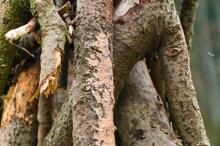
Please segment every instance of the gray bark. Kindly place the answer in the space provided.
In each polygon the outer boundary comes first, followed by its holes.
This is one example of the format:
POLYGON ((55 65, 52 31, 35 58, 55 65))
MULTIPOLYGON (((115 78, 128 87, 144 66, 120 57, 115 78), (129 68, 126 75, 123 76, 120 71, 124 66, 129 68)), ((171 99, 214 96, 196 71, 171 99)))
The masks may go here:
POLYGON ((15 117, 13 117, 9 123, 5 126, 0 129, 0 145, 3 146, 36 146, 37 144, 37 125, 35 122, 34 125, 30 125, 19 118, 15 117))
POLYGON ((168 119, 162 102, 154 87, 149 75, 148 70, 144 61, 139 61, 134 67, 131 71, 125 83, 125 86, 120 94, 119 99, 117 102, 115 110, 115 118, 116 124, 122 145, 123 146, 148 146, 152 145, 157 146, 180 146, 182 145, 177 138, 169 124, 169 120, 168 119))
POLYGON ((48 96, 56 91, 57 87, 58 79, 60 75, 61 61, 62 54, 64 53, 64 48, 66 41, 66 30, 65 25, 58 13, 58 9, 54 4, 52 0, 31 0, 31 9, 33 14, 37 19, 40 25, 42 33, 42 43, 41 64, 41 69, 39 86, 40 90, 40 94, 44 96, 48 96))
MULTIPOLYGON (((61 63, 61 57, 64 52, 64 48, 66 41, 66 35, 65 37, 66 32, 65 25, 58 13, 58 8, 54 4, 52 0, 42 0, 38 1, 34 0, 31 0, 31 6, 33 15, 36 17, 41 27, 42 35, 42 42, 41 65, 41 69, 39 85, 41 95, 39 101, 39 105, 38 118, 39 122, 38 139, 38 146, 42 146, 44 138, 48 133, 50 129, 53 122, 52 115, 53 109, 52 105, 52 101, 53 96, 50 94, 54 94, 57 89, 58 79, 60 75, 61 63), (47 95, 50 97, 46 100, 47 95)), ((60 2, 59 0, 55 2, 60 2)))

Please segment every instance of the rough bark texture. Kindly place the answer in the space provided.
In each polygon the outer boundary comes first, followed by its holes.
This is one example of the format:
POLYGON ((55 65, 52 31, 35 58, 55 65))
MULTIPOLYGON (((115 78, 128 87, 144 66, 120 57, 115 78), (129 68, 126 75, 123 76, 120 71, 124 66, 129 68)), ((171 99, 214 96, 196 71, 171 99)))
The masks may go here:
POLYGON ((186 40, 189 51, 192 46, 192 42, 194 31, 194 23, 196 16, 196 14, 198 7, 199 0, 183 0, 182 5, 180 16, 180 18, 185 35, 186 40))
POLYGON ((18 117, 13 117, 13 118, 10 123, 6 126, 1 128, 0 131, 0 145, 3 146, 36 146, 37 144, 37 127, 36 122, 34 126, 32 124, 31 126, 27 123, 22 120, 17 118, 18 117))
POLYGON ((67 90, 63 90, 62 88, 60 93, 59 91, 59 87, 56 93, 54 94, 52 99, 53 101, 53 114, 52 116, 54 120, 54 122, 53 126, 45 140, 45 145, 49 145, 50 144, 56 146, 67 146, 72 145, 72 111, 71 107, 72 101, 67 99, 68 95, 67 93, 68 89, 70 89, 72 83, 73 73, 73 67, 72 69, 73 64, 70 62, 69 61, 68 74, 67 90), (59 110, 66 111, 65 113, 58 112, 59 110), (63 104, 65 100, 69 102, 64 104, 63 104), (60 110, 62 104, 63 105, 61 110, 60 110))
MULTIPOLYGON (((161 52, 170 53, 181 52, 177 56, 178 59, 174 62, 176 55, 171 55, 172 57, 166 57, 166 55, 162 55, 163 69, 167 77, 166 80, 169 91, 169 101, 177 101, 175 102, 169 102, 172 106, 172 112, 180 116, 173 116, 183 130, 180 133, 185 143, 190 145, 204 142, 208 143, 201 115, 199 110, 192 110, 191 106, 197 103, 192 84, 186 86, 182 86, 184 82, 192 82, 188 59, 189 59, 188 53, 181 54, 188 51, 184 49, 187 49, 182 28, 181 27, 175 8, 173 0, 166 0, 162 2, 159 0, 146 1, 142 0, 137 4, 133 3, 129 5, 125 5, 122 3, 121 8, 127 12, 119 13, 114 18, 114 37, 113 42, 114 50, 113 54, 114 72, 114 85, 115 89, 114 94, 116 98, 117 98, 128 74, 130 70, 138 60, 143 59, 146 53, 156 49, 160 48, 161 52), (184 113, 178 108, 174 108, 180 104, 182 100, 187 101, 184 104, 189 112, 184 113), (174 49, 175 44, 181 44, 184 46, 179 49, 185 51, 178 51, 178 49, 174 49), (188 114, 193 115, 192 120, 182 120, 185 116, 188 119, 188 114), (187 76, 180 81, 179 80, 179 73, 187 76), (169 49, 166 44, 170 44, 170 40, 172 40, 172 44, 169 49), (195 126, 194 131, 188 130, 191 127, 195 126), (192 92, 186 93, 185 91, 190 88, 192 92), (182 87, 180 91, 172 90, 175 89, 182 87), (193 120, 193 125, 188 123, 193 120), (187 69, 181 70, 179 69, 183 67, 187 69), (193 135, 193 138, 189 138, 193 135), (179 25, 174 25, 176 23, 179 25)), ((62 119, 66 118, 65 116, 70 109, 71 98, 69 98, 67 102, 63 104, 65 108, 62 108, 56 123, 53 128, 54 129, 62 125, 65 123, 62 119)), ((78 81, 81 77, 73 76, 76 81, 72 84, 81 85, 78 81)), ((50 135, 50 142, 56 140, 50 135)), ((76 93, 72 92, 72 96, 78 96, 76 93)), ((67 136, 68 131, 62 136, 67 136)))
MULTIPOLYGON (((68 68, 68 52, 65 50, 68 49, 65 44, 65 32, 62 32, 64 29, 63 23, 57 12, 57 11, 67 0, 55 0, 54 3, 56 7, 54 7, 52 1, 46 2, 47 8, 43 7, 44 11, 40 12, 38 8, 36 13, 43 13, 38 18, 41 25, 42 30, 44 29, 43 34, 44 32, 48 36, 44 37, 43 35, 43 51, 41 59, 41 65, 43 65, 41 72, 42 83, 40 83, 40 86, 44 86, 43 92, 46 92, 39 98, 38 117, 39 122, 38 137, 38 146, 42 146, 44 139, 50 130, 52 126, 54 120, 57 115, 57 110, 59 110, 62 104, 67 96, 66 92, 68 92, 64 89, 66 86, 66 75, 68 68), (58 49, 54 47, 61 47, 60 50, 56 50, 58 49), (50 94, 48 98, 44 96, 50 94), (49 55, 47 54, 53 53, 53 55, 49 55), (49 20, 48 17, 52 17, 49 20), (48 21, 53 21, 48 23, 47 25, 48 21), (61 61, 61 55, 63 55, 61 61), (62 62, 60 66, 60 61, 62 62), (47 31, 45 32, 45 28, 47 31), (47 89, 48 87, 48 91, 46 91, 47 89), (60 28, 57 30, 55 29, 60 28), (62 52, 55 52, 60 51, 62 52)), ((41 2, 37 2, 36 5, 44 6, 41 2)))
POLYGON ((40 71, 40 67, 39 62, 36 63, 26 68, 20 73, 18 77, 18 81, 13 85, 10 88, 7 95, 4 97, 4 101, 3 114, 1 122, 0 141, 0 145, 5 146, 20 146, 18 145, 27 146, 36 146, 37 142, 37 103, 35 102, 31 102, 31 98, 36 90, 38 86, 39 77, 40 71))
MULTIPOLYGON (((48 98, 42 97, 41 96, 39 102, 38 119, 39 123, 38 134, 38 146, 42 146, 45 138, 51 129, 52 125, 57 117, 59 111, 66 98, 68 97, 67 90, 62 88, 58 88, 56 92, 52 95, 54 96, 49 96, 48 98)), ((59 125, 58 128, 51 130, 54 131, 55 129, 55 133, 49 133, 53 135, 52 137, 56 139, 59 139, 59 141, 55 141, 56 145, 62 145, 67 146, 72 145, 72 138, 71 136, 72 122, 71 115, 72 117, 72 112, 68 112, 66 116, 65 114, 65 119, 63 119, 64 125, 59 125), (71 129, 68 131, 69 133, 69 139, 65 139, 66 136, 65 135, 63 139, 62 137, 64 132, 62 132, 68 130, 66 129, 71 129), (56 136, 60 137, 61 138, 56 138, 56 136), (60 133, 59 135, 55 135, 58 133, 60 133), (64 126, 66 127, 61 127, 64 126)))
POLYGON ((31 0, 32 13, 36 16, 40 24, 42 33, 42 42, 41 65, 41 69, 39 86, 41 95, 39 102, 39 106, 38 117, 39 121, 38 140, 38 146, 42 146, 44 137, 47 135, 50 129, 53 122, 52 115, 53 108, 52 105, 52 96, 51 94, 55 93, 56 89, 57 89, 58 79, 60 75, 61 63, 61 57, 64 52, 64 48, 66 41, 65 34, 66 32, 64 23, 58 13, 58 8, 54 4, 52 0, 31 0), (45 100, 45 96, 49 96, 49 98, 45 100))
MULTIPOLYGON (((68 96, 66 86, 67 86, 66 77, 67 79, 68 61, 68 57, 67 59, 63 59, 61 76, 59 78, 60 82, 59 80, 57 91, 52 95, 47 98, 43 97, 40 97, 39 101, 38 112, 38 119, 39 123, 38 134, 38 146, 42 146, 44 141, 44 139, 51 129, 53 123, 57 116, 58 112, 60 109, 65 100, 68 96), (65 69, 65 70, 63 69, 64 67, 65 69), (67 63, 67 67, 66 65, 67 63)), ((72 140, 61 139, 63 140, 55 142, 58 144, 63 143, 61 144, 65 146, 72 145, 67 143, 72 143, 72 140)), ((69 75, 71 78, 69 77, 69 80, 73 80, 72 79, 72 72, 70 71, 69 70, 69 75)), ((58 131, 61 130, 65 130, 68 128, 60 127, 58 127, 63 129, 54 129, 58 131)), ((71 82, 67 84, 69 88, 71 82)), ((71 129, 70 131, 70 138, 71 136, 71 129)), ((65 54, 64 57, 67 57, 65 54)), ((62 135, 63 134, 59 135, 61 137, 62 135)), ((71 125, 72 127, 72 122, 71 125)))
MULTIPOLYGON (((59 78, 60 82, 59 80, 57 91, 52 95, 47 98, 43 97, 40 97, 39 101, 38 112, 38 119, 39 123, 38 134, 38 146, 42 146, 44 141, 44 139, 51 129, 53 123, 56 118, 59 111, 66 98, 68 97, 67 90, 70 87, 73 73, 71 69, 67 72, 69 72, 68 75, 69 81, 68 83, 66 82, 67 74, 66 75, 68 68, 68 57, 67 59, 63 59, 62 68, 63 68, 65 68, 66 72, 62 69, 61 75, 59 78), (67 67, 66 65, 67 63, 67 67)), ((62 141, 57 141, 56 144, 67 145, 72 145, 68 143, 72 143, 72 140, 67 140, 62 138, 61 137, 62 141)), ((70 129, 65 127, 59 126, 59 129, 53 129, 56 130, 56 131, 70 129)), ((70 138, 71 136, 71 129, 70 131, 70 138)), ((58 136, 62 137, 62 134, 58 136)), ((71 123, 70 122, 72 128, 72 121, 71 123)), ((59 133, 61 132, 57 132, 55 133, 59 133)), ((67 57, 65 54, 64 57, 66 56, 67 57)))
POLYGON ((196 97, 196 93, 192 81, 189 56, 186 42, 185 41, 185 37, 181 25, 179 18, 176 14, 170 13, 172 14, 167 15, 168 19, 167 24, 168 27, 165 28, 164 33, 163 42, 160 50, 160 54, 164 75, 165 76, 168 100, 171 110, 174 122, 182 138, 185 145, 210 145, 207 137, 206 132, 201 115, 199 106, 196 97))
POLYGON ((29 21, 31 14, 32 13, 28 12, 29 8, 29 1, 27 0, 15 0, 17 1, 11 0, 1 0, 0 3, 0 45, 1 43, 0 48, 0 95, 2 95, 4 91, 8 76, 12 61, 15 55, 15 48, 10 45, 5 39, 4 37, 5 33, 11 29, 17 28, 18 27, 24 24, 29 21))
POLYGON ((44 146, 69 146, 73 145, 72 142, 73 142, 72 135, 73 124, 72 119, 72 110, 71 106, 73 101, 72 100, 74 99, 66 99, 66 100, 63 105, 60 111, 63 111, 58 113, 56 120, 55 120, 53 125, 52 128, 49 133, 46 137, 44 141, 44 146))
POLYGON ((77 3, 77 12, 76 33, 76 39, 74 42, 75 46, 74 51, 74 76, 69 98, 73 98, 72 107, 73 130, 72 133, 74 146, 83 146, 87 145, 94 146, 114 146, 115 142, 114 133, 115 129, 113 121, 113 109, 115 100, 114 99, 113 92, 114 88, 113 83, 112 51, 112 0, 98 0, 94 1, 80 0, 77 3))
POLYGON ((115 116, 116 124, 119 134, 122 146, 176 146, 181 144, 176 137, 171 127, 169 126, 169 122, 164 109, 163 104, 154 87, 150 78, 146 65, 144 61, 139 61, 130 72, 129 76, 126 81, 125 86, 120 94, 115 111, 115 116))
MULTIPOLYGON (((147 16, 140 18, 140 21, 134 21, 143 15, 139 15, 139 9, 142 7, 134 7, 138 12, 138 14, 131 12, 124 17, 125 18, 120 24, 120 20, 115 20, 113 45, 114 49, 113 51, 114 75, 114 85, 115 89, 114 93, 116 98, 119 94, 120 90, 123 86, 123 82, 125 79, 129 71, 137 61, 139 58, 143 58, 145 53, 145 44, 141 43, 147 41, 148 46, 152 46, 151 41, 152 43, 151 36, 155 33, 150 31, 154 28, 154 21, 150 22, 144 27, 137 25, 141 23, 142 25, 146 24, 147 20, 148 20, 147 16), (145 40, 143 33, 148 34, 148 39, 145 40), (134 33, 130 37, 130 31, 134 33), (149 30, 145 32, 145 29, 149 29, 149 30), (126 25, 127 22, 130 25, 126 25), (126 44, 129 42, 131 44, 126 44), (135 46, 138 45, 138 47, 135 46)), ((56 144, 56 142, 62 141, 61 137, 62 138, 68 138, 69 134, 68 130, 64 131, 62 127, 66 127, 71 128, 69 123, 68 116, 70 116, 68 112, 72 111, 70 105, 72 99, 70 98, 64 103, 63 107, 58 115, 58 117, 54 123, 53 127, 46 139, 46 144, 44 145, 49 145, 49 143, 56 144), (55 130, 59 128, 61 130, 55 130)), ((141 14, 143 14, 147 11, 141 11, 141 14)), ((74 75, 74 79, 78 79, 75 77, 74 75)), ((153 20, 152 16, 150 19, 153 20)), ((73 83, 73 85, 75 84, 77 83, 73 83)), ((57 144, 60 145, 61 143, 57 144)), ((88 16, 89 15, 83 15, 88 16)))
POLYGON ((147 66, 149 70, 150 75, 155 88, 157 92, 160 96, 160 97, 162 100, 165 106, 166 110, 168 110, 167 103, 166 93, 166 89, 165 85, 164 78, 162 75, 162 71, 160 59, 159 60, 158 54, 157 52, 153 52, 149 54, 148 53, 146 57, 147 59, 147 66))
POLYGON ((50 96, 46 98, 47 97, 41 96, 39 98, 39 102, 38 107, 39 105, 38 114, 38 119, 39 123, 38 132, 38 144, 36 145, 40 146, 44 145, 43 144, 44 139, 46 135, 47 135, 50 130, 53 123, 52 114, 51 116, 52 111, 51 113, 52 107, 52 100, 53 96, 50 96))
POLYGON ((66 35, 65 37, 66 32, 65 25, 58 13, 58 8, 56 8, 52 0, 31 0, 31 6, 33 15, 35 15, 40 24, 42 33, 42 45, 41 62, 41 66, 40 81, 39 86, 40 90, 40 94, 47 96, 52 93, 56 92, 57 86, 58 78, 60 74, 61 60, 62 53, 64 52, 64 47, 66 40, 66 35))

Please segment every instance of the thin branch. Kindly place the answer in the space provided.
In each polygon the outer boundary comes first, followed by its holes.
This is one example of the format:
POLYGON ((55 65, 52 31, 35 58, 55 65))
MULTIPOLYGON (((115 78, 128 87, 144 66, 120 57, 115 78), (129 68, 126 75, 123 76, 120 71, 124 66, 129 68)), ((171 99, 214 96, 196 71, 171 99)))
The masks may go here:
POLYGON ((8 42, 13 42, 20 39, 22 37, 23 37, 34 30, 36 26, 36 19, 34 18, 32 18, 28 23, 15 29, 13 29, 7 32, 5 35, 6 40, 10 41, 8 42))
POLYGON ((189 51, 191 49, 192 45, 192 41, 194 33, 194 22, 196 17, 196 13, 198 8, 199 2, 199 0, 183 0, 182 5, 180 16, 181 22, 185 35, 186 40, 188 47, 189 51))

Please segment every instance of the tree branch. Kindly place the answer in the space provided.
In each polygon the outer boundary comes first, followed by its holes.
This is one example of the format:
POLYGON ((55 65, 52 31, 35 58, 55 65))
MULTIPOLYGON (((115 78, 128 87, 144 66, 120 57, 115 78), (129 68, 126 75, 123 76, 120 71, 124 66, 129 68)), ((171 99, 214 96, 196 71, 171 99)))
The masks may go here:
POLYGON ((31 0, 31 6, 33 15, 35 15, 41 27, 42 35, 42 43, 41 64, 41 69, 39 86, 41 95, 48 96, 49 94, 53 94, 56 91, 58 78, 60 74, 61 60, 62 55, 64 51, 64 47, 66 40, 66 30, 65 25, 58 13, 58 8, 55 7, 52 0, 31 0))
POLYGON ((192 41, 194 33, 194 22, 196 17, 196 13, 198 8, 199 2, 199 0, 183 0, 182 5, 180 16, 180 18, 185 35, 186 40, 189 51, 190 50, 192 46, 192 41))
POLYGON ((161 59, 162 67, 162 71, 164 74, 166 84, 168 100, 175 125, 178 129, 179 133, 182 138, 185 145, 200 145, 209 146, 210 144, 206 132, 199 107, 196 96, 196 92, 192 80, 190 68, 190 59, 184 34, 178 15, 176 13, 168 12, 166 15, 167 19, 164 20, 168 21, 165 23, 168 24, 165 29, 163 40, 164 40, 159 53, 161 59))
POLYGON ((118 131, 122 145, 125 146, 131 145, 134 146, 148 146, 152 145, 163 146, 182 146, 182 145, 177 138, 169 124, 169 121, 166 114, 163 104, 154 87, 150 77, 146 66, 145 61, 139 61, 130 72, 129 76, 126 81, 125 85, 119 97, 115 110, 115 120, 118 131))

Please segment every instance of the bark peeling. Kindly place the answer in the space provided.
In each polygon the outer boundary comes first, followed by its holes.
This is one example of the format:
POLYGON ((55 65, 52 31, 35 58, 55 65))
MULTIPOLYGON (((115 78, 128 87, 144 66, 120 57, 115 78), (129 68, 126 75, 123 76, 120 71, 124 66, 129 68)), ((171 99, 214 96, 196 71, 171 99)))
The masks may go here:
MULTIPOLYGON (((166 75, 166 85, 169 86, 169 104, 171 104, 172 108, 172 112, 179 116, 175 117, 183 130, 179 133, 186 144, 209 144, 204 127, 200 112, 199 110, 191 110, 192 105, 197 105, 192 107, 198 108, 195 96, 195 91, 192 84, 187 84, 187 86, 182 86, 184 82, 192 83, 191 74, 189 70, 189 63, 187 60, 189 57, 185 50, 186 44, 184 37, 183 31, 181 28, 178 17, 173 0, 150 0, 152 1, 145 0, 141 0, 139 4, 129 9, 125 14, 114 21, 113 58, 114 70, 113 68, 114 78, 114 88, 115 86, 114 95, 117 98, 132 67, 140 60, 144 58, 146 53, 158 49, 168 55, 167 57, 161 56, 163 63, 163 71, 166 75), (188 130, 191 124, 182 119, 185 115, 177 108, 173 108, 174 107, 179 104, 179 100, 188 101, 184 103, 189 112, 197 118, 191 117, 193 119, 195 126, 194 130, 188 130), (182 78, 180 82, 178 74, 187 74, 186 78, 182 78), (177 57, 179 61, 175 62, 172 58, 176 58, 177 57), (187 89, 190 89, 187 96, 185 93, 187 89), (195 138, 191 140, 190 135, 195 138), (175 89, 180 89, 178 93, 175 89), (175 23, 179 23, 178 25, 174 25, 175 23), (182 44, 182 47, 177 45, 182 44), (176 80, 173 78, 177 76, 176 80), (178 85, 180 83, 181 89, 178 85), (171 39, 172 43, 169 43, 171 39), (184 69, 182 65, 182 64, 184 64, 184 69), (177 103, 173 101, 178 101, 177 103), (166 45, 170 44, 170 46, 166 45), (194 100, 187 100, 192 99, 194 100)), ((87 66, 82 66, 86 61, 78 58, 83 55, 87 55, 88 51, 81 54, 78 47, 75 51, 76 62, 74 67, 75 71, 72 94, 70 97, 76 97, 75 99, 69 98, 65 104, 64 102, 65 109, 62 107, 59 118, 64 120, 65 113, 71 108, 69 104, 72 100, 80 106, 77 107, 73 106, 73 117, 77 117, 81 114, 80 119, 85 116, 83 115, 89 113, 83 109, 91 109, 91 106, 85 105, 91 101, 86 98, 80 101, 77 97, 83 97, 81 91, 78 87, 78 85, 83 85, 85 90, 90 89, 91 85, 86 85, 81 80, 82 76, 88 76, 90 73, 85 74, 87 66), (76 75, 80 73, 80 77, 76 75)), ((79 122, 73 122, 74 135, 81 135, 75 129, 80 127, 79 122)), ((83 40, 85 34, 90 34, 85 32, 77 35, 77 40, 83 40)), ((59 125, 63 125, 64 121, 57 122, 54 128, 59 125)), ((82 26, 92 22, 91 20, 84 23, 80 23, 82 26)), ((84 44, 80 44, 76 41, 77 46, 84 46, 84 44)), ((95 36, 87 39, 94 41, 95 36)), ((85 6, 81 3, 80 8, 81 9, 85 6)), ((85 13, 83 16, 87 17, 89 13, 85 13)), ((90 84, 94 84, 96 82, 89 81, 90 84)), ((56 140, 50 137, 51 141, 56 140)), ((86 31, 91 30, 89 27, 86 31)), ((93 29, 97 30, 97 26, 93 29)), ((91 6, 91 3, 86 5, 91 6)), ((68 136, 68 134, 63 134, 63 135, 68 136)), ((77 31, 80 32, 79 27, 77 31)), ((92 116, 92 113, 88 114, 92 116)), ((74 139, 78 139, 75 136, 74 139)))
POLYGON ((64 47, 66 40, 66 32, 65 25, 58 13, 58 8, 55 7, 52 0, 31 0, 31 6, 33 15, 35 15, 41 27, 42 35, 42 43, 41 64, 41 69, 39 86, 41 95, 47 96, 54 93, 56 91, 57 87, 58 78, 60 74, 61 61, 62 55, 64 51, 64 47))
POLYGON ((18 81, 13 85, 10 88, 7 95, 4 97, 3 116, 2 114, 1 125, 1 132, 0 145, 9 146, 13 145, 14 146, 22 145, 23 146, 36 146, 37 140, 37 104, 35 100, 35 102, 31 102, 31 98, 38 86, 39 77, 40 71, 40 67, 39 62, 37 62, 23 70, 19 75, 18 77, 18 81))
MULTIPOLYGON (((113 65, 114 83, 114 95, 117 100, 118 96, 126 78, 130 70, 138 60, 143 59, 145 55, 144 54, 149 51, 153 48, 154 44, 153 38, 157 36, 154 35, 157 34, 156 28, 158 20, 156 21, 159 15, 165 13, 161 10, 159 14, 157 10, 162 6, 159 4, 154 2, 153 5, 148 5, 148 3, 143 3, 142 2, 140 6, 136 6, 123 16, 118 19, 114 21, 113 48, 114 46, 113 53, 113 61, 114 67, 113 65)), ((72 98, 69 98, 64 104, 57 119, 56 119, 55 123, 46 140, 47 141, 45 145, 54 144, 59 141, 62 141, 62 138, 67 138, 68 140, 69 133, 68 131, 64 131, 59 127, 69 127, 71 121, 66 119, 70 118, 67 116, 71 110, 71 102, 72 98), (61 129, 57 131, 56 129, 61 129)), ((74 80, 73 85, 79 85, 84 84, 77 81, 81 77, 85 71, 78 76, 74 76, 74 80)), ((79 36, 89 35, 85 33, 78 35, 79 36)), ((73 93, 72 97, 79 96, 73 92, 73 93)), ((75 49, 75 54, 79 54, 76 51, 79 49, 75 49)), ((78 62, 78 64, 82 64, 84 61, 78 62)), ((78 67, 74 67, 74 71, 76 71, 78 67)), ((94 37, 88 39, 93 41, 94 37)), ((87 17, 86 13, 83 16, 87 17)), ((79 32, 78 30, 75 32, 79 32)), ((90 6, 89 4, 86 5, 90 6)))

